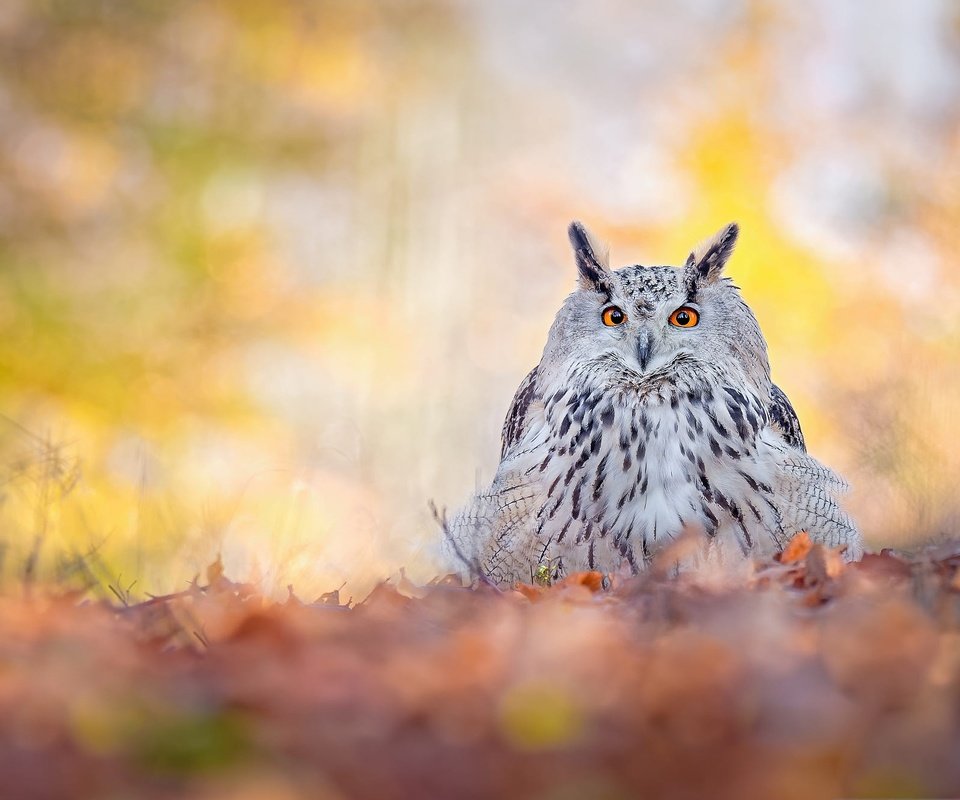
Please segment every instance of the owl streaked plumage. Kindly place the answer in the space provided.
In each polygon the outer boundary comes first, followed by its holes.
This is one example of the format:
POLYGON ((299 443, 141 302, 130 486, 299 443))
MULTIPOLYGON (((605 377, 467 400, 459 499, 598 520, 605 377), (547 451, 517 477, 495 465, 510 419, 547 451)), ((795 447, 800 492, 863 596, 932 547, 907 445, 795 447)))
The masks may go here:
POLYGON ((501 462, 490 488, 480 492, 445 526, 446 546, 451 557, 496 583, 527 581, 545 567, 553 577, 582 569, 641 571, 664 545, 691 530, 700 536, 707 552, 724 557, 780 549, 798 530, 829 546, 845 545, 848 559, 862 555, 862 538, 836 499, 846 487, 843 479, 807 454, 798 419, 786 395, 771 380, 766 344, 754 315, 723 270, 735 246, 739 228, 733 223, 691 253, 683 267, 633 265, 612 271, 584 226, 575 222, 569 227, 580 283, 558 312, 540 362, 521 383, 503 425, 501 462))

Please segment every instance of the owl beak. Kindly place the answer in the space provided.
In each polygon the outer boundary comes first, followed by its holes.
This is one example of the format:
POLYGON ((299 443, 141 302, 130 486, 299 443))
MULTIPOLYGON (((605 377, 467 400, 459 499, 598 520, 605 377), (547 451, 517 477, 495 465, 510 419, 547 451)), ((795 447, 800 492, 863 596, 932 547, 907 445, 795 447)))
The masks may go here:
POLYGON ((653 348, 653 338, 650 331, 644 328, 639 331, 637 338, 637 358, 640 365, 641 369, 645 371, 650 360, 653 348))

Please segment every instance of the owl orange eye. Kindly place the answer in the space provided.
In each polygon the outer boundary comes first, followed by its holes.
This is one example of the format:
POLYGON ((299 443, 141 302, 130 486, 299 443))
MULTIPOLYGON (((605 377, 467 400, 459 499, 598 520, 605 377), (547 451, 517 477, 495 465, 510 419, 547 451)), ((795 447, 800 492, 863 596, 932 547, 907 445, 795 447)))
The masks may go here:
POLYGON ((614 306, 610 306, 602 311, 602 320, 604 324, 609 327, 615 327, 624 323, 627 318, 624 312, 618 307, 614 306))
POLYGON ((671 315, 669 319, 670 324, 676 327, 685 328, 691 328, 697 326, 699 321, 699 313, 693 308, 686 306, 682 306, 674 311, 671 315))

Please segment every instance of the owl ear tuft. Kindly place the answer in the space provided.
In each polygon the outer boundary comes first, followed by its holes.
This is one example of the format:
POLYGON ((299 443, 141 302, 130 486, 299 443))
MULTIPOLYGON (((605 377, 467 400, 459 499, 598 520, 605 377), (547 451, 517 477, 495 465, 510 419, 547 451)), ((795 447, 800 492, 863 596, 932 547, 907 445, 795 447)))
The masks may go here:
POLYGON ((695 291, 698 286, 712 283, 719 278, 736 245, 739 233, 739 226, 735 223, 730 223, 722 230, 696 248, 689 256, 684 266, 684 282, 691 294, 695 291))
POLYGON ((608 252, 585 227, 580 221, 573 221, 568 228, 568 235, 574 252, 579 275, 579 285, 584 290, 610 294, 612 283, 608 265, 608 252))

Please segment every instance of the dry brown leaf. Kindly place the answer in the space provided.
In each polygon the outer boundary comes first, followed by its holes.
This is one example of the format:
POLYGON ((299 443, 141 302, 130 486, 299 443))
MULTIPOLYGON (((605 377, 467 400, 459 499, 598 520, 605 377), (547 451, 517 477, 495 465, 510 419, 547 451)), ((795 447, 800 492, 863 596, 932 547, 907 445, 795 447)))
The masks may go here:
POLYGON ((588 571, 573 574, 565 578, 556 585, 559 588, 578 586, 583 586, 595 593, 603 590, 603 574, 598 571, 588 571))
POLYGON ((513 589, 527 599, 533 602, 541 600, 548 588, 540 585, 526 584, 517 584, 513 589))
POLYGON ((219 585, 224 576, 224 566, 221 558, 219 554, 217 559, 208 566, 206 570, 206 574, 208 585, 213 586, 219 585))
POLYGON ((622 575, 598 603, 604 577, 595 571, 574 574, 552 586, 520 586, 508 592, 446 580, 414 587, 382 583, 358 606, 343 605, 336 590, 323 603, 303 604, 291 590, 286 601, 272 602, 213 568, 207 573, 220 589, 197 585, 179 593, 117 608, 62 598, 0 598, 0 765, 10 797, 68 796, 207 797, 215 775, 237 785, 257 770, 259 785, 293 776, 306 797, 346 797, 367 800, 415 797, 673 796, 718 798, 843 796, 886 775, 909 775, 915 788, 905 795, 952 796, 960 780, 955 744, 960 738, 960 717, 945 712, 960 694, 960 659, 955 658, 956 556, 927 552, 913 560, 882 555, 850 570, 855 579, 846 581, 839 552, 800 539, 786 563, 761 562, 755 575, 707 587, 694 573, 622 575), (890 579, 922 571, 925 582, 890 579))
POLYGON ((912 574, 911 564, 894 555, 887 549, 878 554, 870 553, 864 554, 860 561, 853 564, 852 568, 859 572, 875 577, 884 577, 900 579, 909 579, 912 574))
POLYGON ((791 539, 784 551, 780 554, 779 561, 785 564, 795 563, 801 561, 807 557, 813 547, 813 543, 809 535, 806 531, 802 531, 795 534, 791 539))

